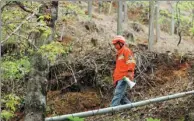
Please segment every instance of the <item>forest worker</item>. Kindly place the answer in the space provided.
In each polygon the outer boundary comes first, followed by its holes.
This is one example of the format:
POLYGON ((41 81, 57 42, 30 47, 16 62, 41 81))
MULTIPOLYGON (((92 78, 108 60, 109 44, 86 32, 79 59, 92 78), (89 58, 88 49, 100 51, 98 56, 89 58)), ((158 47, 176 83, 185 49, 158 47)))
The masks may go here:
POLYGON ((116 60, 116 66, 113 75, 113 83, 115 88, 114 95, 113 100, 112 98, 111 106, 115 106, 120 105, 131 103, 127 97, 126 93, 128 85, 126 81, 123 80, 124 77, 128 77, 131 81, 132 80, 134 79, 134 75, 135 65, 136 65, 133 53, 126 45, 126 41, 124 37, 119 35, 112 40, 112 42, 114 46, 117 51, 116 60))

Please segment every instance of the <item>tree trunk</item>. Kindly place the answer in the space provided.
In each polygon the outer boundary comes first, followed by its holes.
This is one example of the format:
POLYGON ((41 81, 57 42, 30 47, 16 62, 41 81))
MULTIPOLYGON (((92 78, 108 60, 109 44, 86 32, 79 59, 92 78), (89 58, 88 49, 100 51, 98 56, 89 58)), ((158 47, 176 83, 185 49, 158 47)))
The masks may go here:
POLYGON ((122 14, 122 10, 123 4, 122 3, 124 2, 120 1, 118 3, 118 16, 117 21, 118 19, 117 24, 117 35, 121 35, 122 31, 121 33, 122 29, 122 24, 121 26, 122 23, 123 18, 122 20, 123 17, 122 14))
POLYGON ((98 9, 100 14, 102 11, 102 7, 103 3, 102 2, 104 1, 98 1, 98 6, 99 8, 98 9))
POLYGON ((175 14, 174 13, 173 2, 170 3, 171 9, 170 7, 171 11, 171 32, 170 32, 172 36, 174 34, 174 30, 175 26, 174 16, 175 14))
POLYGON ((148 47, 149 51, 152 51, 153 49, 154 34, 154 1, 149 1, 149 39, 148 37, 149 42, 148 47))
MULTIPOLYGON (((2 18, 1 20, 2 11, 1 8, 2 10, 2 1, 0 1, 0 40, 2 39, 2 26, 1 28, 2 22, 1 23, 2 18)), ((2 54, 1 50, 2 48, 1 47, 2 45, 0 41, 0 60, 1 60, 1 52, 2 54)), ((2 111, 1 106, 2 108, 1 102, 0 104, 0 113, 2 111)), ((0 68, 0 78, 1 76, 2 72, 0 68)), ((0 83, 0 89, 1 91, 1 87, 2 85, 0 81, 0 83)), ((0 99, 3 99, 1 97, 1 93, 0 95, 0 99)), ((1 115, 0 117, 0 121, 1 121, 1 115)), ((0 80, 1 80, 2 79, 0 79, 0 80)))
POLYGON ((92 17, 92 1, 88 1, 88 15, 91 20, 92 17))
POLYGON ((30 76, 31 77, 29 81, 28 79, 27 91, 27 95, 25 99, 25 121, 44 121, 45 117, 46 105, 46 86, 47 80, 44 75, 41 74, 41 72, 35 70, 30 76))
POLYGON ((57 17, 58 15, 57 19, 59 20, 62 20, 63 18, 63 4, 61 2, 63 1, 58 1, 58 14, 57 17))
POLYGON ((58 18, 58 1, 52 1, 51 4, 51 28, 55 28, 55 22, 58 18))
MULTIPOLYGON (((47 72, 46 71, 48 68, 48 61, 41 56, 41 54, 36 53, 32 56, 31 61, 31 63, 33 68, 30 73, 29 76, 30 77, 27 83, 27 94, 25 98, 25 121, 44 121, 45 117, 46 105, 46 95, 47 81, 46 76, 47 72)), ((34 32, 30 37, 35 44, 35 46, 39 48, 40 47, 45 43, 41 41, 44 41, 41 37, 40 33, 36 32, 34 32), (37 41, 39 42, 36 42, 37 41)))
POLYGON ((48 39, 48 43, 49 43, 54 40, 55 30, 55 22, 58 18, 58 1, 54 1, 47 3, 48 4, 44 3, 43 3, 39 10, 39 13, 43 15, 48 15, 48 13, 51 17, 51 18, 50 20, 46 20, 47 26, 49 26, 51 30, 51 34, 48 39))
POLYGON ((160 13, 159 10, 160 12, 160 8, 159 5, 160 7, 159 1, 156 1, 156 42, 158 42, 160 38, 160 26, 159 21, 160 13))
POLYGON ((51 4, 51 25, 50 26, 51 30, 51 34, 49 38, 49 42, 52 42, 54 40, 55 30, 56 32, 55 27, 55 22, 58 18, 58 1, 52 1, 51 4))
POLYGON ((123 4, 124 8, 124 20, 126 23, 128 19, 127 10, 127 1, 124 1, 124 6, 123 4))
POLYGON ((49 67, 46 66, 48 65, 47 61, 45 61, 40 54, 36 54, 32 57, 31 61, 33 68, 33 69, 30 73, 30 79, 28 80, 27 89, 27 94, 25 98, 25 121, 44 121, 45 117, 46 105, 46 89, 47 85, 46 72, 45 70, 49 67))
POLYGON ((108 13, 110 15, 112 8, 112 1, 110 1, 108 13))
POLYGON ((192 15, 191 26, 193 26, 194 20, 194 8, 192 11, 192 15))

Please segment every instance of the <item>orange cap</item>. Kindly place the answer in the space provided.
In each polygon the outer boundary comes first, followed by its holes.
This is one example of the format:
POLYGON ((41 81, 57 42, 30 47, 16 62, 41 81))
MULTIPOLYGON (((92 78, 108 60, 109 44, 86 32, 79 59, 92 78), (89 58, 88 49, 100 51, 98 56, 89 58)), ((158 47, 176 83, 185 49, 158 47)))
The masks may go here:
POLYGON ((120 35, 118 35, 115 37, 114 38, 112 41, 113 44, 116 44, 118 42, 125 44, 125 40, 126 41, 124 37, 120 35))

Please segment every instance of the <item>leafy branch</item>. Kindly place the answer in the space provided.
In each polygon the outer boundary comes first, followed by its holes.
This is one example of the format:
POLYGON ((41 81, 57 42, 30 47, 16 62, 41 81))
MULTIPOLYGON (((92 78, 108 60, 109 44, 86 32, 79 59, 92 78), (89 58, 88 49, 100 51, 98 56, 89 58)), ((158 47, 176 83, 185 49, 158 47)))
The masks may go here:
POLYGON ((24 23, 27 23, 25 22, 29 20, 35 15, 35 11, 34 13, 27 17, 26 18, 25 20, 21 22, 17 28, 9 35, 7 36, 5 40, 1 41, 1 45, 2 44, 6 41, 15 33, 19 30, 24 23))

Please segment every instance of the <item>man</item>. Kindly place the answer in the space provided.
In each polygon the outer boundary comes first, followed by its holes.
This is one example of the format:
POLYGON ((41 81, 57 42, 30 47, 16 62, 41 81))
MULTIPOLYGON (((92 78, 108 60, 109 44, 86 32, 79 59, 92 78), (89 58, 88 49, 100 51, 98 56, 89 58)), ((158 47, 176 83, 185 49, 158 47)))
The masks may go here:
POLYGON ((127 86, 128 86, 127 82, 123 80, 124 77, 128 77, 131 81, 132 80, 134 79, 134 75, 135 65, 136 65, 133 53, 126 45, 126 41, 124 37, 119 35, 115 37, 112 42, 114 45, 117 51, 116 62, 116 66, 114 71, 113 78, 114 82, 113 83, 115 87, 114 97, 113 98, 111 104, 111 106, 115 106, 120 105, 131 103, 128 99, 126 95, 127 86))

